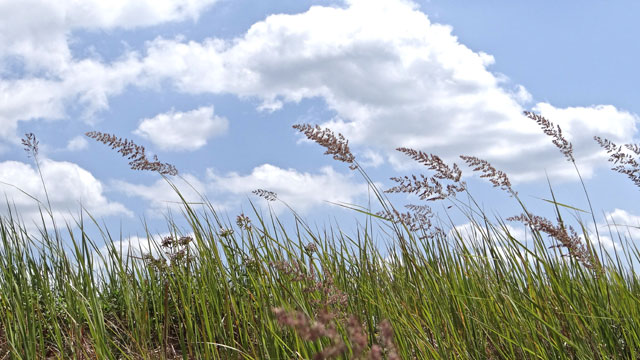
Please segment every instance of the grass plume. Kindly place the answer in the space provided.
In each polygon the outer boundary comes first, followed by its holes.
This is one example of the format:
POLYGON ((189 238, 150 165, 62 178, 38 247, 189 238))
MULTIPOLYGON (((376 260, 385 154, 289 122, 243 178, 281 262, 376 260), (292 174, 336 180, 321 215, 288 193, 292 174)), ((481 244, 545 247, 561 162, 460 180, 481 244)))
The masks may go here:
POLYGON ((473 167, 472 171, 482 172, 481 178, 487 178, 492 183, 494 187, 497 187, 507 192, 511 195, 518 195, 512 188, 511 183, 506 173, 502 171, 498 170, 494 167, 487 161, 473 156, 467 156, 461 155, 460 158, 464 160, 469 166, 473 167))
POLYGON ((461 181, 462 173, 456 163, 451 166, 447 165, 439 156, 407 148, 398 148, 397 151, 402 152, 436 173, 433 176, 417 175, 398 177, 393 177, 390 179, 400 184, 384 191, 390 193, 412 193, 418 195, 420 200, 431 201, 442 200, 457 193, 465 190, 466 184, 461 181), (442 184, 442 180, 448 180, 452 182, 445 186, 442 184))
POLYGON ((94 131, 85 133, 86 136, 111 147, 113 149, 129 160, 129 164, 132 170, 153 171, 163 175, 169 175, 174 176, 178 174, 178 171, 174 165, 167 163, 161 163, 155 154, 151 160, 147 157, 145 147, 136 144, 131 140, 119 138, 115 135, 111 134, 94 131))
POLYGON ((535 231, 542 232, 556 239, 560 244, 551 247, 562 246, 568 251, 568 255, 581 263, 589 269, 595 269, 596 267, 592 257, 582 243, 580 238, 575 230, 571 226, 565 227, 564 224, 555 225, 549 220, 540 216, 534 215, 522 215, 506 218, 510 221, 519 221, 529 226, 535 231))
POLYGON ((292 127, 305 135, 309 140, 313 141, 327 149, 325 154, 332 155, 334 159, 343 162, 348 163, 351 170, 357 169, 357 164, 355 164, 355 156, 352 154, 348 144, 348 140, 341 134, 336 135, 333 131, 327 128, 322 129, 319 125, 314 126, 309 124, 297 124, 292 126, 292 127))
POLYGON ((559 125, 556 125, 549 120, 539 114, 537 114, 528 111, 524 111, 524 115, 530 119, 534 120, 541 128, 545 134, 551 137, 553 143, 570 162, 575 162, 573 151, 573 147, 572 143, 565 138, 559 125))
POLYGON ((613 142, 607 139, 595 136, 594 139, 609 155, 609 161, 617 165, 612 168, 612 170, 625 175, 636 185, 640 187, 640 164, 637 158, 640 154, 640 145, 636 144, 631 144, 617 145, 613 142), (631 155, 629 152, 633 153, 635 155, 631 155))

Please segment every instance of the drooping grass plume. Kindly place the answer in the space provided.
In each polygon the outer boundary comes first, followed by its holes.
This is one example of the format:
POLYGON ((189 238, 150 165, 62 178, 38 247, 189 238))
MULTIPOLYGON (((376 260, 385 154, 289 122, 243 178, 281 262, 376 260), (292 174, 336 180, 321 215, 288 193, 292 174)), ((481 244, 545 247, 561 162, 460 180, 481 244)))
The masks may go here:
POLYGON ((154 171, 160 174, 174 176, 178 174, 178 170, 174 165, 167 163, 161 163, 155 154, 150 161, 146 155, 146 150, 143 146, 135 144, 132 140, 124 139, 120 138, 115 135, 94 131, 85 133, 85 135, 110 147, 115 150, 128 159, 131 169, 136 170, 154 171))
POLYGON ((571 143, 565 138, 559 125, 555 125, 549 120, 538 114, 532 113, 534 112, 524 111, 524 114, 529 118, 535 121, 541 127, 545 134, 553 138, 552 142, 562 153, 567 159, 567 160, 575 163, 575 159, 573 153, 573 147, 571 143))
POLYGON ((454 162, 453 166, 449 166, 438 156, 433 154, 429 154, 409 148, 401 147, 396 149, 396 150, 405 154, 412 158, 414 160, 428 167, 427 168, 436 172, 437 173, 433 176, 438 179, 449 180, 455 183, 461 182, 460 181, 462 173, 458 166, 454 162))
POLYGON ((417 175, 398 177, 393 177, 390 179, 400 184, 385 191, 389 193, 412 193, 418 195, 421 200, 432 201, 441 200, 454 195, 465 190, 466 184, 461 181, 462 172, 455 162, 452 167, 448 165, 438 156, 407 148, 398 148, 397 151, 404 153, 416 161, 424 165, 429 169, 434 171, 435 175, 429 177, 422 174, 418 176, 417 175), (448 180, 452 182, 444 187, 440 180, 448 180))
POLYGON ((335 160, 341 161, 350 164, 349 168, 353 170, 357 169, 357 164, 354 163, 355 157, 351 152, 348 142, 342 134, 338 133, 336 137, 333 131, 328 128, 323 129, 318 125, 314 126, 309 124, 297 124, 292 126, 293 128, 303 133, 308 139, 313 141, 326 148, 325 154, 332 155, 335 160))
POLYGON ((409 204, 404 206, 410 211, 404 212, 404 213, 392 208, 390 211, 381 211, 376 214, 390 221, 402 223, 407 226, 410 231, 415 232, 422 230, 427 231, 432 228, 433 211, 428 205, 419 205, 409 204))
POLYGON ((29 157, 37 157, 39 153, 39 142, 36 138, 35 134, 31 133, 27 133, 24 138, 21 139, 21 142, 24 147, 25 152, 27 153, 29 157))
MULTIPOLYGON (((595 225, 597 223, 590 196, 574 156, 572 143, 565 138, 559 125, 555 126, 552 122, 538 114, 527 111, 523 113, 529 118, 537 122, 544 132, 547 135, 553 138, 552 143, 558 148, 568 161, 572 163, 578 176, 586 198, 593 222, 595 225)), ((600 257, 604 257, 604 249, 597 225, 594 229, 599 248, 600 248, 600 257)), ((587 244, 588 251, 593 254, 595 259, 598 256, 592 250, 592 246, 588 241, 587 244)))
POLYGON ((530 226, 533 230, 543 232, 559 241, 561 245, 554 245, 563 247, 567 250, 569 256, 577 260, 589 269, 596 269, 597 265, 592 257, 582 243, 580 238, 572 226, 566 226, 562 223, 555 225, 549 220, 540 216, 534 215, 522 215, 506 218, 510 221, 518 221, 530 226))
POLYGON ((610 140, 595 136, 594 139, 609 155, 609 161, 616 165, 611 169, 627 176, 635 185, 640 187, 640 164, 636 157, 640 155, 640 145, 636 144, 631 144, 617 145, 610 140), (622 149, 626 149, 636 155, 635 157, 622 149))
POLYGON ((494 187, 497 187, 507 192, 512 196, 517 194, 512 188, 511 183, 506 173, 502 171, 498 170, 494 167, 487 161, 473 156, 467 156, 461 155, 460 158, 464 160, 468 165, 474 167, 472 170, 478 172, 482 172, 481 178, 487 178, 492 183, 494 187))
POLYGON ((253 191, 252 192, 252 193, 258 196, 263 198, 268 201, 275 201, 279 198, 275 192, 263 189, 257 189, 253 191))

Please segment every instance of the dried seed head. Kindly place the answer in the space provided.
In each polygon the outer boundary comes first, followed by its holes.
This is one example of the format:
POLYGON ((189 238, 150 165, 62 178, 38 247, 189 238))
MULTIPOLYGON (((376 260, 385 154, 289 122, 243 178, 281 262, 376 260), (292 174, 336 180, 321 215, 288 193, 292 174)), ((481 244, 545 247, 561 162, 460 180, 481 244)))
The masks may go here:
POLYGON ((146 155, 144 147, 136 144, 131 140, 119 138, 112 134, 108 134, 95 131, 91 132, 87 132, 85 135, 111 147, 128 159, 131 169, 136 170, 154 171, 164 175, 170 175, 174 176, 178 174, 178 172, 175 166, 168 163, 163 163, 159 162, 158 157, 154 155, 152 160, 149 160, 146 155))
POLYGON ((194 239, 190 236, 183 236, 178 239, 178 244, 184 246, 185 246, 192 242, 193 240, 194 239))
POLYGON ((305 134, 308 139, 313 141, 326 148, 327 150, 324 154, 333 155, 333 159, 351 164, 349 169, 353 170, 357 169, 357 165, 354 163, 355 157, 351 152, 349 148, 348 142, 342 134, 338 133, 337 136, 328 128, 323 129, 316 125, 315 127, 309 124, 298 124, 293 126, 293 128, 305 134))
POLYGON ((410 204, 405 206, 409 211, 405 213, 402 213, 394 209, 390 211, 382 211, 377 213, 376 215, 380 216, 390 221, 397 222, 404 224, 409 230, 414 232, 422 230, 427 231, 432 227, 432 222, 431 220, 433 216, 432 210, 429 206, 423 205, 416 205, 410 204))
POLYGON ((259 189, 252 191, 252 193, 267 200, 268 201, 273 201, 277 200, 277 194, 274 192, 262 189, 259 189))
POLYGON ((233 229, 229 228, 223 228, 221 227, 218 233, 219 235, 220 236, 225 238, 230 236, 233 235, 234 231, 233 229))
POLYGON ((555 225, 549 220, 540 216, 524 214, 507 218, 508 221, 518 221, 530 226, 533 230, 545 233, 559 241, 560 245, 551 246, 556 247, 560 246, 566 248, 569 256, 577 260, 589 269, 598 269, 597 259, 595 259, 591 256, 588 251, 582 243, 580 238, 576 232, 571 226, 565 227, 563 223, 555 225))
POLYGON ((619 146, 607 139, 595 136, 594 139, 609 155, 609 161, 616 165, 611 169, 627 176, 636 186, 640 187, 640 162, 637 157, 640 153, 640 145, 636 144, 624 144, 624 146, 619 146), (625 149, 637 156, 633 156, 624 150, 625 149))
POLYGON ((320 313, 314 322, 303 313, 299 311, 288 311, 282 308, 273 308, 272 310, 275 316, 276 320, 280 325, 290 327, 302 338, 309 341, 314 341, 322 337, 327 337, 331 339, 333 344, 324 348, 323 350, 315 355, 312 359, 330 359, 335 358, 343 354, 347 349, 346 345, 333 323, 335 315, 325 311, 320 313))
POLYGON ((171 236, 168 236, 164 238, 163 239, 161 242, 161 246, 167 248, 173 247, 176 243, 174 240, 175 239, 171 236))
POLYGON ((428 177, 424 175, 415 176, 392 177, 391 179, 400 185, 384 191, 388 193, 412 193, 418 195, 421 200, 432 201, 441 200, 453 195, 466 189, 466 184, 461 181, 462 172, 455 163, 451 168, 439 156, 407 148, 398 148, 396 150, 406 154, 416 161, 426 166, 431 170, 435 171, 435 175, 428 177), (441 180, 448 180, 453 183, 445 186, 442 183, 441 180))
POLYGON ((360 322, 355 316, 351 316, 348 321, 347 326, 347 332, 353 355, 353 358, 359 358, 363 354, 367 347, 368 343, 368 339, 366 334, 360 322))
POLYGON ((553 138, 553 144, 561 151, 568 161, 575 162, 572 145, 563 135, 560 126, 555 126, 552 122, 538 114, 533 113, 528 111, 524 111, 524 115, 533 120, 542 128, 545 134, 553 138))
POLYGON ((26 133, 24 138, 21 141, 25 151, 26 151, 29 157, 37 157, 39 152, 39 146, 38 148, 39 143, 36 138, 35 134, 31 133, 26 133))
POLYGON ((459 156, 470 166, 474 167, 472 171, 479 171, 483 173, 480 177, 483 178, 488 178, 494 187, 498 187, 507 192, 512 196, 516 194, 512 188, 510 181, 507 175, 503 172, 498 170, 494 167, 487 161, 471 156, 463 156, 459 156))
POLYGON ((241 214, 237 216, 236 221, 237 226, 242 229, 249 231, 251 230, 251 221, 249 217, 248 217, 243 213, 241 213, 241 214))
POLYGON ((317 245, 314 243, 308 243, 308 244, 304 246, 304 248, 305 252, 309 255, 311 255, 317 251, 317 245))

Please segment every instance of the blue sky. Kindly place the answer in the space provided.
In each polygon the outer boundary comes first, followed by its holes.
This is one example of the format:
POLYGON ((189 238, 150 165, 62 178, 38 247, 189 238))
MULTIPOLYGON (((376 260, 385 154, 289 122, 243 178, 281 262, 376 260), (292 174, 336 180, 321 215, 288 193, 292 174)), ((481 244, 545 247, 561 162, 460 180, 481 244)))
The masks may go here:
MULTIPOLYGON (((606 156, 591 137, 596 134, 620 143, 636 142, 640 108, 636 94, 640 76, 637 68, 638 3, 594 1, 574 2, 349 0, 344 1, 146 0, 114 2, 98 1, 0 1, 0 179, 43 199, 39 177, 19 142, 25 132, 34 132, 40 141, 43 172, 58 216, 77 212, 79 203, 110 226, 122 226, 125 233, 141 232, 140 217, 146 217, 153 231, 165 231, 162 215, 176 198, 157 174, 130 171, 124 158, 83 135, 87 130, 114 133, 142 145, 162 160, 176 165, 182 176, 230 218, 247 209, 252 189, 270 189, 313 222, 324 223, 336 216, 347 222, 354 214, 327 204, 326 200, 367 204, 367 190, 363 180, 346 166, 323 155, 323 148, 302 139, 290 126, 297 123, 320 124, 345 134, 364 169, 385 189, 393 185, 389 177, 426 171, 393 149, 405 146, 442 156, 446 161, 461 164, 458 154, 483 157, 508 174, 522 197, 533 209, 550 210, 538 197, 548 197, 547 173, 561 201, 582 208, 587 206, 572 167, 533 122, 522 115, 523 109, 537 112, 560 125, 572 144, 601 226, 605 217, 622 224, 639 225, 638 190, 624 176, 610 172, 606 156)), ((488 210, 506 216, 515 215, 514 201, 462 167, 472 192, 488 210)), ((10 186, 0 186, 28 223, 37 216, 37 205, 10 186)), ((418 201, 411 197, 396 196, 398 204, 418 201)))

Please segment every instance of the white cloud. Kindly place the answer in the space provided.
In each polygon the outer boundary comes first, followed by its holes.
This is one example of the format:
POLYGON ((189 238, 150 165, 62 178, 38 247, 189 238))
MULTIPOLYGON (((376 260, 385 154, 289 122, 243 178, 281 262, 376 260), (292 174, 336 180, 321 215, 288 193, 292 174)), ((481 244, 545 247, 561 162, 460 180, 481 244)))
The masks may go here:
MULTIPOLYGON (((102 184, 89 172, 76 164, 68 162, 60 162, 47 159, 43 159, 41 163, 42 172, 55 218, 61 221, 69 221, 74 224, 70 214, 78 214, 81 205, 91 214, 96 217, 114 215, 121 215, 132 216, 131 212, 120 203, 109 201, 104 195, 102 184)), ((39 174, 33 166, 25 163, 14 161, 5 161, 0 163, 0 190, 12 206, 15 205, 19 214, 27 226, 33 226, 34 222, 40 225, 40 213, 38 202, 31 197, 39 200, 42 206, 47 207, 46 196, 39 174)), ((5 214, 7 209, 5 205, 0 211, 5 214)))
MULTIPOLYGON (((640 239, 640 217, 622 209, 615 209, 615 210, 604 214, 605 222, 598 225, 601 241, 603 246, 606 251, 611 252, 614 250, 621 251, 623 246, 628 246, 626 242, 633 243, 640 239), (621 244, 619 240, 625 241, 625 245, 621 244)), ((589 226, 592 242, 596 247, 598 244, 595 234, 595 230, 592 223, 589 226)))
MULTIPOLYGON (((109 65, 93 60, 69 61, 69 55, 60 56, 65 66, 57 66, 55 78, 29 77, 17 80, 0 80, 0 137, 8 138, 14 135, 18 121, 39 118, 64 118, 66 105, 72 101, 85 108, 87 117, 108 107, 109 97, 119 94, 129 85, 161 87, 167 80, 183 93, 205 93, 228 94, 259 99, 263 110, 274 111, 288 103, 310 98, 322 98, 337 117, 324 124, 347 136, 356 147, 363 146, 379 153, 397 170, 415 169, 418 165, 393 149, 404 146, 440 155, 448 161, 458 160, 457 155, 474 155, 489 160, 498 168, 507 172, 514 181, 537 180, 547 173, 553 178, 574 176, 574 172, 551 142, 532 121, 522 115, 523 106, 533 98, 521 84, 506 90, 504 76, 489 71, 493 56, 469 49, 453 35, 451 27, 434 23, 411 2, 402 0, 348 0, 344 7, 313 6, 305 13, 290 15, 272 15, 254 25, 241 37, 229 40, 211 38, 200 42, 159 38, 149 43, 144 54, 131 52, 109 65)), ((592 135, 608 136, 625 142, 635 136, 637 116, 607 105, 560 109, 541 102, 535 108, 562 126, 572 141, 584 176, 589 178, 596 166, 607 167, 601 151, 591 140, 592 135)), ((127 14, 134 14, 130 7, 121 2, 81 20, 66 14, 62 29, 87 26, 128 28, 193 17, 208 5, 208 1, 181 2, 167 0, 140 19, 130 19, 127 14), (180 11, 177 4, 189 4, 180 11)), ((55 14, 68 12, 67 6, 48 5, 55 14)), ((16 43, 28 48, 28 41, 17 37, 16 43)), ((136 6, 152 6, 150 2, 141 2, 136 6)), ((55 44, 54 38, 45 43, 55 44)))
POLYGON ((187 112, 179 112, 171 111, 163 114, 159 114, 152 118, 143 119, 134 133, 152 141, 156 145, 165 150, 188 150, 192 151, 200 148, 206 145, 208 139, 225 133, 228 128, 228 119, 214 115, 214 109, 212 105, 208 107, 203 107, 187 112))
MULTIPOLYGON (((254 168, 250 173, 244 175, 236 172, 221 174, 212 169, 207 169, 207 175, 203 181, 190 174, 182 176, 189 184, 177 179, 173 182, 187 201, 194 204, 202 203, 204 195, 216 211, 236 209, 247 196, 253 197, 252 190, 263 189, 275 192, 280 200, 284 201, 297 212, 304 213, 317 206, 326 205, 328 201, 336 202, 355 203, 357 198, 367 194, 367 185, 354 180, 352 174, 340 174, 331 167, 323 167, 316 173, 301 172, 294 169, 285 169, 269 164, 264 164, 254 168)), ((112 183, 112 188, 131 196, 141 197, 151 203, 150 215, 162 216, 166 209, 177 210, 182 209, 182 203, 172 187, 164 180, 159 180, 150 185, 134 184, 118 180, 112 183)), ((286 208, 279 202, 270 203, 277 212, 286 208)), ((256 201, 259 206, 266 205, 265 201, 256 201)))
MULTIPOLYGON (((297 102, 306 98, 321 97, 338 116, 325 124, 348 137, 353 144, 372 146, 385 153, 388 161, 398 169, 415 165, 393 149, 402 145, 441 155, 449 161, 461 154, 478 156, 490 160, 496 167, 506 170, 515 181, 534 180, 544 176, 544 168, 552 177, 567 177, 574 173, 551 142, 532 121, 522 115, 523 105, 531 101, 531 95, 519 84, 514 92, 504 88, 504 77, 490 72, 488 68, 494 61, 493 57, 481 52, 475 52, 459 42, 449 26, 434 23, 411 2, 399 0, 349 0, 344 8, 315 6, 304 13, 292 15, 273 15, 255 24, 241 37, 233 40, 209 39, 202 42, 158 39, 150 43, 147 56, 143 59, 146 83, 157 83, 162 79, 171 79, 181 91, 189 93, 232 93, 242 97, 255 97, 263 101, 259 108, 274 111, 287 102, 297 102)), ((576 138, 585 134, 578 130, 580 126, 606 133, 617 133, 620 128, 628 129, 629 118, 636 122, 637 117, 609 106, 595 106, 583 109, 575 120, 576 146, 591 141, 576 138), (604 109, 611 116, 596 129, 590 119, 601 118, 604 109)), ((597 149, 593 145, 579 155, 585 176, 590 175, 596 163, 590 159, 597 157, 597 149)))
POLYGON ((95 112, 107 109, 109 97, 119 94, 136 79, 140 72, 140 64, 137 60, 135 54, 129 54, 109 66, 93 60, 84 60, 72 63, 70 67, 59 74, 59 78, 54 79, 30 77, 19 79, 0 80, 0 138, 16 141, 15 137, 18 121, 24 121, 42 118, 51 119, 64 119, 66 115, 66 107, 72 102, 74 107, 83 109, 85 119, 89 120, 95 112))
POLYGON ((66 150, 71 151, 77 151, 84 150, 88 148, 88 142, 85 137, 86 136, 80 135, 69 140, 68 144, 67 142, 66 150))
POLYGON ((97 111, 107 109, 109 97, 119 94, 127 86, 136 82, 140 69, 135 53, 126 53, 111 64, 105 64, 95 59, 75 59, 68 45, 73 41, 73 31, 78 29, 99 30, 119 28, 129 29, 188 19, 196 20, 201 12, 218 0, 156 0, 114 1, 88 0, 79 2, 70 0, 51 1, 43 0, 0 0, 0 74, 11 74, 7 77, 0 76, 0 138, 16 142, 15 135, 18 121, 43 118, 50 119, 60 119, 66 117, 66 110, 71 103, 75 107, 84 109, 84 118, 88 119, 97 111), (17 64, 18 71, 11 70, 17 64))
MULTIPOLYGON (((133 262, 143 262, 145 256, 150 255, 157 259, 162 258, 162 249, 161 245, 164 238, 173 235, 169 233, 164 233, 160 234, 150 234, 147 236, 130 236, 121 240, 116 240, 111 244, 100 247, 97 251, 93 253, 94 263, 94 270, 99 271, 103 271, 114 264, 110 259, 109 255, 118 255, 123 259, 125 263, 130 264, 133 262), (110 250, 115 250, 116 254, 112 254, 110 250)), ((193 232, 189 236, 193 237, 193 232)), ((191 248, 194 249, 193 242, 191 248)))
MULTIPOLYGON (((637 132, 637 123, 640 119, 637 115, 617 109, 611 105, 599 105, 580 107, 557 108, 547 103, 537 103, 533 109, 535 112, 539 113, 561 127, 564 136, 573 143, 574 154, 581 169, 585 169, 583 175, 591 176, 597 166, 609 167, 606 154, 598 144, 593 140, 593 136, 600 136, 620 144, 634 142, 634 136, 637 132)), ((561 156, 558 151, 556 158, 561 156)))
POLYGON ((354 181, 351 174, 342 174, 337 172, 331 167, 323 167, 316 173, 300 172, 294 169, 285 169, 269 164, 264 164, 257 167, 249 174, 243 175, 233 172, 221 176, 211 169, 207 170, 208 188, 214 199, 218 196, 239 195, 247 195, 257 189, 263 189, 275 192, 278 197, 297 211, 304 212, 318 205, 326 204, 326 201, 354 203, 356 198, 367 193, 367 185, 354 181))
POLYGON ((472 251, 476 250, 482 253, 484 249, 487 249, 485 241, 491 242, 496 253, 496 255, 505 260, 513 260, 514 256, 523 256, 531 262, 535 259, 506 236, 509 235, 517 241, 523 244, 527 244, 527 240, 530 240, 530 236, 527 232, 525 227, 516 227, 506 224, 506 229, 496 224, 488 229, 482 226, 469 222, 464 224, 455 226, 455 228, 450 230, 447 235, 449 239, 456 239, 455 243, 459 245, 465 245, 468 250, 472 251))
POLYGON ((68 45, 72 31, 78 29, 87 29, 91 30, 121 28, 128 29, 156 25, 163 23, 191 19, 196 20, 201 12, 218 0, 136 0, 132 1, 118 0, 114 1, 92 0, 77 1, 71 0, 48 1, 44 0, 0 0, 0 61, 13 57, 18 57, 31 69, 45 69, 49 71, 59 71, 69 66, 72 55, 68 45))
POLYGON ((372 167, 374 168, 378 167, 384 163, 384 159, 382 155, 378 152, 374 151, 370 149, 366 149, 362 154, 362 158, 365 160, 360 164, 366 167, 372 167))
MULTIPOLYGON (((163 218, 165 209, 180 211, 183 207, 182 200, 170 183, 163 179, 160 179, 150 185, 136 184, 130 183, 120 180, 114 180, 111 185, 114 190, 124 193, 129 196, 133 196, 141 198, 150 202, 151 206, 150 211, 150 215, 163 218)), ((202 203, 202 196, 206 196, 206 185, 194 176, 189 174, 183 174, 180 179, 172 179, 173 184, 188 203, 195 205, 202 203)))

